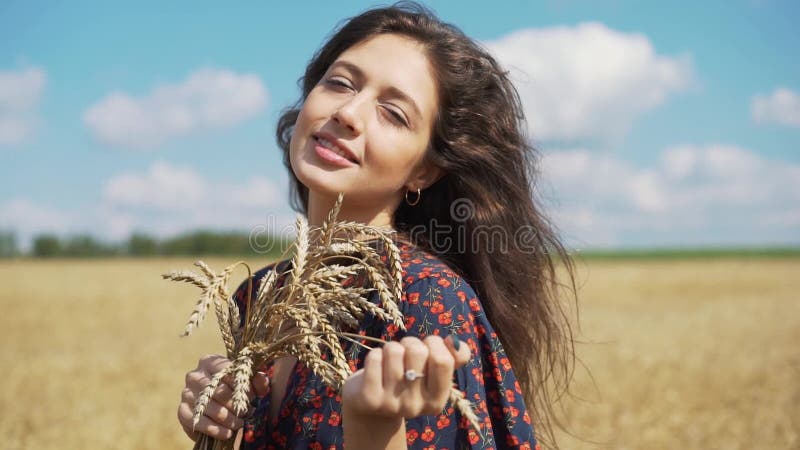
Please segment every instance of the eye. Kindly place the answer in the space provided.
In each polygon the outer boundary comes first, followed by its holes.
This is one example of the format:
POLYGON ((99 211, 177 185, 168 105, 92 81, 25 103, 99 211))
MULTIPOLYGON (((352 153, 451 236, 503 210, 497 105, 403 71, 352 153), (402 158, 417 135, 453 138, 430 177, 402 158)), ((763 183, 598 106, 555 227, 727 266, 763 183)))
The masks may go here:
POLYGON ((325 80, 326 84, 337 87, 337 88, 352 89, 351 85, 345 79, 338 77, 332 77, 325 80))
POLYGON ((408 127, 408 124, 403 117, 399 112, 392 108, 386 107, 383 108, 387 111, 388 111, 393 120, 397 125, 401 125, 407 127, 408 127))

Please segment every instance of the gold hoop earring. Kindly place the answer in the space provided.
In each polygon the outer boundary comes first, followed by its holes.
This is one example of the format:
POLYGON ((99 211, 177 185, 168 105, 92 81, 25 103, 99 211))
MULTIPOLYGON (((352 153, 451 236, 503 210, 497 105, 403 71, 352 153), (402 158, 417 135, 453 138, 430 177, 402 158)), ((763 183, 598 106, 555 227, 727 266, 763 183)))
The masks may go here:
POLYGON ((417 191, 417 195, 416 199, 413 203, 409 201, 408 194, 412 191, 408 190, 407 190, 405 194, 405 199, 406 203, 410 206, 414 206, 418 204, 421 198, 421 189, 418 188, 416 191, 417 191))

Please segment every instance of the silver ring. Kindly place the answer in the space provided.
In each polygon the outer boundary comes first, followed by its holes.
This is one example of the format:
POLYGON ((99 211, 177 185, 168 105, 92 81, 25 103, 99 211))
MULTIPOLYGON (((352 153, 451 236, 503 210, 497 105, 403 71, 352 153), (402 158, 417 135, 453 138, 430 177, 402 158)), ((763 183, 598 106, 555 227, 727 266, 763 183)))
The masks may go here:
POLYGON ((405 379, 409 381, 413 381, 419 378, 422 378, 426 375, 418 373, 414 370, 410 369, 406 371, 404 375, 405 379))

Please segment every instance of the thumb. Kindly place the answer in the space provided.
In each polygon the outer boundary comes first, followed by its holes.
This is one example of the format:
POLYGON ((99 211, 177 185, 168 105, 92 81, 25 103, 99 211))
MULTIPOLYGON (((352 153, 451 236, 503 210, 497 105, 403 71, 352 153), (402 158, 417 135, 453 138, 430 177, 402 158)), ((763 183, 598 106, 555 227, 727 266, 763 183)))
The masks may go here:
POLYGON ((455 369, 458 369, 466 364, 471 359, 471 350, 469 345, 458 337, 457 334, 453 333, 448 336, 445 340, 447 346, 454 358, 455 365, 455 369))
POLYGON ((261 397, 265 396, 268 392, 269 384, 269 380, 265 373, 261 371, 257 371, 251 380, 254 390, 256 396, 261 397))

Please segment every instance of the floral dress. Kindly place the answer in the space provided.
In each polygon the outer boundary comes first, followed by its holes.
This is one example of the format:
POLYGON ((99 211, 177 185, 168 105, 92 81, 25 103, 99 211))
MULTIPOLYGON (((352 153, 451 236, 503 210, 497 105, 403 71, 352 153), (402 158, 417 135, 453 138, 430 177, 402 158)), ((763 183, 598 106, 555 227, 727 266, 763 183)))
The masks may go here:
MULTIPOLYGON (((454 382, 471 402, 481 424, 481 432, 477 433, 466 419, 448 403, 439 414, 406 419, 406 436, 408 448, 416 450, 538 449, 530 417, 525 405, 521 389, 499 339, 486 317, 480 301, 470 285, 439 258, 424 250, 405 241, 397 241, 403 268, 403 293, 399 307, 405 318, 406 332, 395 325, 370 316, 363 320, 357 333, 387 340, 398 340, 405 336, 424 337, 431 334, 443 336, 454 333, 471 349, 472 359, 454 373, 454 382)), ((326 385, 298 360, 294 366, 276 417, 270 420, 270 395, 259 398, 254 414, 246 422, 241 449, 317 449, 331 450, 344 448, 341 409, 341 397, 336 390, 326 385)), ((368 350, 352 344, 344 347, 352 370, 361 368, 368 350)), ((284 272, 291 262, 287 260, 268 265, 254 274, 251 295, 255 295, 260 279, 277 265, 280 272, 284 272)), ((236 301, 244 308, 248 283, 246 279, 234 294, 236 301)), ((268 363, 262 370, 271 378, 274 367, 268 363)))

